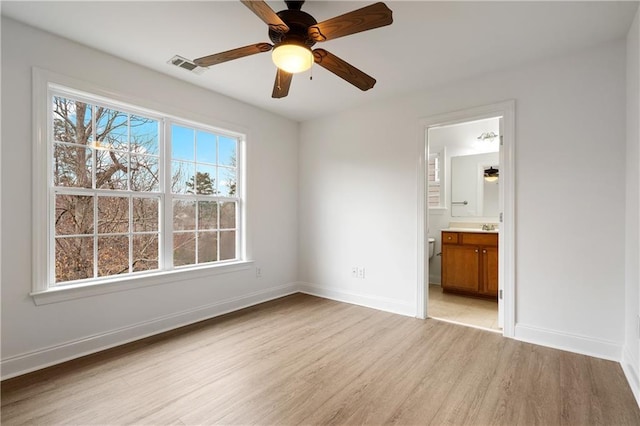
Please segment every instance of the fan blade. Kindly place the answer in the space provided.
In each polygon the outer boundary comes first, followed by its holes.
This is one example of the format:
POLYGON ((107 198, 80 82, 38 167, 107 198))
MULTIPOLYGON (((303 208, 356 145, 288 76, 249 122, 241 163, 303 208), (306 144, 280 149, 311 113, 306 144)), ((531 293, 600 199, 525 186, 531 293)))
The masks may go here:
POLYGON ((289 27, 285 23, 269 6, 267 3, 261 0, 241 0, 241 2, 263 21, 268 25, 270 29, 278 33, 285 33, 289 31, 289 27))
POLYGON ((315 49, 313 52, 315 62, 319 65, 362 90, 365 91, 374 87, 376 80, 360 70, 334 55, 323 49, 315 49))
POLYGON ((321 42, 332 39, 384 26, 389 25, 393 22, 392 11, 383 3, 379 2, 365 7, 313 25, 308 28, 308 34, 311 39, 317 42, 321 42))
POLYGON ((293 74, 277 69, 276 79, 275 80, 272 94, 272 98, 282 98, 287 96, 289 91, 293 75, 293 74))
POLYGON ((195 64, 202 67, 207 67, 228 61, 237 59, 259 53, 270 51, 273 47, 270 43, 259 43, 252 45, 246 46, 215 54, 199 58, 194 60, 195 64))

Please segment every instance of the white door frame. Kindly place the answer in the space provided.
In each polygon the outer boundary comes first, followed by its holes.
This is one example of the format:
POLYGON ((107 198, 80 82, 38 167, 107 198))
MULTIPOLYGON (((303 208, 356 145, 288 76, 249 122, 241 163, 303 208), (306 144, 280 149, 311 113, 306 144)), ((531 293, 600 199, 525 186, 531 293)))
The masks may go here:
POLYGON ((429 128, 502 116, 504 126, 500 151, 500 195, 502 220, 500 224, 499 241, 499 287, 502 291, 504 312, 503 335, 507 337, 514 337, 515 323, 515 198, 514 150, 515 146, 515 100, 509 100, 504 102, 431 116, 420 120, 420 137, 418 161, 418 263, 417 286, 417 317, 424 319, 428 316, 428 262, 425 255, 428 251, 428 213, 426 192, 427 180, 428 147, 427 132, 429 128))

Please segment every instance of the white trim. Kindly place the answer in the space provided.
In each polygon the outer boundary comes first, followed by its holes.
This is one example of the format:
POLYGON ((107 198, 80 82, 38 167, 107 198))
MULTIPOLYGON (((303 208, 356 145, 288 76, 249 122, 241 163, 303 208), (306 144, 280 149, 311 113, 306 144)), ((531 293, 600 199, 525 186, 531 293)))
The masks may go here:
POLYGON ((622 345, 618 342, 609 341, 576 334, 572 334, 538 327, 521 324, 515 325, 515 339, 521 341, 590 356, 615 361, 620 362, 622 353, 622 345))
POLYGON ((352 293, 340 290, 318 286, 311 283, 299 282, 299 292, 336 301, 353 304, 401 315, 415 317, 415 304, 399 300, 352 293))
POLYGON ((428 293, 424 279, 428 264, 424 255, 428 237, 424 231, 428 222, 428 209, 425 209, 426 201, 425 187, 426 171, 425 157, 428 147, 427 132, 430 127, 436 127, 502 116, 504 121, 503 144, 500 149, 501 161, 501 179, 503 183, 500 187, 502 200, 504 204, 501 208, 503 215, 503 221, 500 225, 499 242, 499 281, 503 290, 504 319, 503 336, 513 338, 515 331, 515 207, 515 175, 514 171, 515 131, 515 100, 508 100, 499 103, 431 116, 420 120, 420 137, 418 167, 418 222, 417 227, 419 232, 418 249, 417 317, 422 318, 427 318, 428 293))
MULTIPOLYGON (((418 219, 417 228, 417 248, 418 262, 416 296, 416 307, 415 316, 420 319, 427 319, 429 263, 426 259, 428 251, 429 216, 431 212, 428 206, 428 198, 427 194, 428 186, 428 135, 423 126, 419 126, 418 130, 420 133, 418 148, 418 177, 417 188, 418 192, 417 205, 417 215, 418 219)), ((443 153, 443 158, 446 158, 445 153, 443 153)), ((441 185, 445 185, 444 181, 441 185)))
POLYGON ((253 265, 254 261, 240 261, 232 263, 207 265, 191 267, 187 269, 177 269, 169 271, 163 271, 141 275, 131 275, 124 277, 117 277, 100 281, 92 281, 82 284, 52 287, 46 290, 38 291, 30 293, 36 305, 43 305, 116 292, 129 290, 181 281, 213 276, 221 274, 249 270, 253 265))
POLYGON ((32 126, 33 143, 32 148, 32 238, 32 291, 42 291, 47 289, 47 285, 50 281, 50 273, 51 269, 49 264, 50 240, 48 236, 48 227, 53 226, 50 222, 50 202, 47 177, 51 175, 48 158, 49 152, 48 147, 47 132, 50 127, 47 104, 42 99, 47 99, 48 83, 41 70, 33 67, 32 76, 32 109, 33 113, 32 126), (47 123, 46 129, 42 129, 42 123, 47 123))
POLYGON ((45 348, 3 359, 1 363, 2 380, 17 376, 70 360, 174 329, 248 307, 292 294, 297 293, 297 283, 291 283, 228 299, 156 318, 152 320, 146 321, 45 348))
POLYGON ((638 405, 640 406, 640 379, 638 376, 637 371, 639 363, 634 354, 634 353, 629 346, 624 346, 622 354, 622 359, 620 363, 624 373, 627 380, 638 405))

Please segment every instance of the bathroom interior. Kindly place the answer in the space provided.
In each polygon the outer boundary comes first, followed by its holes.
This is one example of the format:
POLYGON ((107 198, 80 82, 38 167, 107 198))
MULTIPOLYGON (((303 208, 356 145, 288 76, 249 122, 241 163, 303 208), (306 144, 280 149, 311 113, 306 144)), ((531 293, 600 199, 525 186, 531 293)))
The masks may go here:
POLYGON ((500 195, 500 117, 496 117, 451 125, 428 128, 428 174, 427 178, 429 267, 428 317, 494 331, 501 332, 498 316, 498 250, 500 195))

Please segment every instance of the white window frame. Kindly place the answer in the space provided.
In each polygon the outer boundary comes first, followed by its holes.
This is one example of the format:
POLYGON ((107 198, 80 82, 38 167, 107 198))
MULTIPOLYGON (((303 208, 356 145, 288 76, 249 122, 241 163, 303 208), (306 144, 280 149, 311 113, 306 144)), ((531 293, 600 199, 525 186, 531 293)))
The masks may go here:
POLYGON ((32 194, 33 200, 32 229, 33 235, 32 262, 33 278, 31 295, 37 305, 155 285, 250 269, 252 263, 247 256, 245 204, 246 198, 245 178, 246 174, 245 159, 247 132, 242 129, 225 128, 201 117, 189 118, 197 114, 180 111, 160 105, 147 106, 150 103, 101 89, 91 84, 43 70, 34 68, 33 73, 33 169, 32 194), (159 270, 75 281, 66 284, 52 285, 54 273, 53 257, 54 243, 52 210, 55 206, 53 184, 53 160, 51 101, 54 94, 93 103, 97 103, 160 120, 159 139, 160 173, 160 193, 137 193, 142 196, 160 196, 159 243, 159 270), (172 229, 166 225, 172 216, 167 217, 172 205, 172 194, 166 184, 170 178, 171 154, 170 126, 174 123, 237 139, 237 175, 236 240, 236 259, 231 260, 177 267, 171 265, 172 229), (172 113, 159 112, 168 110, 172 113))

